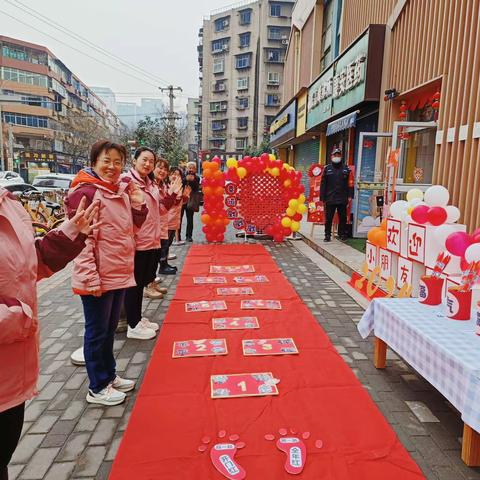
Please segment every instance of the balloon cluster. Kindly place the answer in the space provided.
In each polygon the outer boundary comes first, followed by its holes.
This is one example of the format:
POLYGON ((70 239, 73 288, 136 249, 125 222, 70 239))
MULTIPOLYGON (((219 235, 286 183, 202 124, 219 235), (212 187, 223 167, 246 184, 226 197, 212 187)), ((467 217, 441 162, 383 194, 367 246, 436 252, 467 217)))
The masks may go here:
POLYGON ((278 179, 282 194, 286 207, 285 216, 275 219, 274 223, 265 228, 265 233, 272 236, 275 242, 279 242, 283 241, 285 237, 300 229, 300 222, 304 214, 307 210, 305 203, 306 199, 304 195, 305 188, 301 183, 302 173, 297 171, 287 163, 283 163, 282 160, 276 158, 273 154, 264 153, 258 157, 252 157, 246 156, 240 160, 229 158, 226 163, 228 170, 226 174, 226 179, 237 184, 249 176, 262 175, 266 174, 278 179))
POLYGON ((398 220, 408 223, 415 223, 423 225, 428 224, 435 226, 439 226, 445 224, 452 224, 458 221, 460 217, 460 212, 458 208, 448 204, 450 197, 448 190, 444 187, 440 185, 434 185, 426 190, 425 194, 419 189, 414 188, 408 191, 407 196, 407 200, 400 200, 393 203, 390 207, 390 216, 398 220))
POLYGON ((381 223, 379 227, 374 227, 369 230, 367 237, 369 242, 373 244, 382 248, 386 248, 387 244, 387 221, 385 218, 381 223))
POLYGON ((203 177, 202 182, 202 187, 204 198, 204 209, 201 216, 201 220, 204 225, 202 229, 206 236, 207 242, 222 242, 224 239, 224 234, 227 226, 230 222, 227 216, 223 201, 225 182, 225 175, 220 169, 221 161, 218 157, 214 157, 211 162, 205 160, 202 164, 203 177))
POLYGON ((461 258, 461 266, 462 270, 466 269, 469 263, 480 261, 480 228, 475 230, 472 234, 456 230, 454 226, 450 225, 443 225, 435 231, 435 239, 442 248, 447 250, 450 254, 461 258))

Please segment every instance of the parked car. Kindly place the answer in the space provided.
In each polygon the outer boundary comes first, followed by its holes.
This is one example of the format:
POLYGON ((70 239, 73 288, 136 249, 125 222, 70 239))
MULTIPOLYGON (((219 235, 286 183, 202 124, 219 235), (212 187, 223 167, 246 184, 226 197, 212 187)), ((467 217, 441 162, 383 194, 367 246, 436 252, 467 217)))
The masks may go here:
POLYGON ((41 193, 46 192, 58 190, 68 190, 75 175, 69 174, 50 173, 46 174, 41 174, 36 176, 33 181, 32 185, 37 188, 41 193))
POLYGON ((40 193, 39 190, 32 185, 25 183, 21 183, 17 181, 10 181, 10 182, 3 184, 2 183, 2 187, 14 194, 18 195, 24 193, 32 192, 36 192, 40 193))
POLYGON ((4 185, 7 183, 13 182, 18 183, 24 183, 24 181, 22 177, 17 173, 12 171, 6 170, 8 171, 0 171, 0 185, 4 185))

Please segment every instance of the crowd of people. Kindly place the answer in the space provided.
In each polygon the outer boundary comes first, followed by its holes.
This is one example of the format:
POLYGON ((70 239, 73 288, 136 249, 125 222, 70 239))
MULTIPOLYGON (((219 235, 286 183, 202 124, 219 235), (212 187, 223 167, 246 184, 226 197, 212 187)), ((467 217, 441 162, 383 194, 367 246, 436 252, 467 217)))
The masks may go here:
POLYGON ((35 240, 30 219, 19 202, 6 190, 0 187, 0 255, 2 262, 0 273, 0 422, 3 445, 0 451, 0 480, 8 479, 8 464, 19 440, 23 423, 25 402, 35 395, 39 368, 39 328, 37 316, 36 282, 60 270, 73 259, 72 289, 81 298, 85 322, 83 354, 89 381, 87 402, 111 406, 123 403, 127 392, 135 389, 135 382, 117 375, 113 349, 114 335, 123 309, 128 323, 127 338, 146 340, 154 339, 160 326, 142 315, 143 296, 159 299, 167 292, 161 285, 162 275, 175 275, 178 268, 169 264, 171 244, 182 244, 181 233, 182 217, 186 217, 186 242, 192 242, 194 214, 200 206, 200 183, 195 163, 189 163, 185 172, 176 166, 172 168, 150 148, 140 147, 133 156, 132 167, 126 171, 128 153, 124 146, 103 139, 91 146, 90 166, 79 172, 72 184, 65 202, 68 218, 58 230, 52 230, 44 238, 35 240))

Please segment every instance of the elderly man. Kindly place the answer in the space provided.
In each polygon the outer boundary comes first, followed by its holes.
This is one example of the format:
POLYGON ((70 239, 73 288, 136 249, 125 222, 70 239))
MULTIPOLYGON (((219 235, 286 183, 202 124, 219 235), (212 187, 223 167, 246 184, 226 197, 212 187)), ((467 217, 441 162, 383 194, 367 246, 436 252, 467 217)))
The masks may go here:
POLYGON ((199 211, 200 205, 200 180, 197 174, 197 166, 195 162, 188 162, 185 177, 185 185, 191 186, 191 194, 188 202, 182 209, 182 219, 183 217, 183 212, 185 212, 187 220, 186 237, 187 242, 192 242, 194 213, 199 211))

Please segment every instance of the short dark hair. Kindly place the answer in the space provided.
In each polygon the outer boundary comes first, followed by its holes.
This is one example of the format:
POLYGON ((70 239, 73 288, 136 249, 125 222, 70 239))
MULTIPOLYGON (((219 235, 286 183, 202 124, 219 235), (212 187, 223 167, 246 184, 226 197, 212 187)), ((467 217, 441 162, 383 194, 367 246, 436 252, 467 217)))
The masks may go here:
POLYGON ((169 164, 167 160, 161 157, 158 157, 156 160, 155 167, 160 166, 158 165, 163 165, 167 170, 167 172, 170 168, 169 164))
POLYGON ((154 157, 155 163, 157 159, 157 157, 155 151, 149 147, 142 146, 142 147, 137 148, 135 152, 134 153, 134 159, 138 159, 141 153, 145 152, 146 151, 152 153, 154 157))
POLYGON ((105 139, 103 139, 94 143, 91 148, 90 155, 90 165, 93 166, 95 165, 99 157, 103 152, 107 152, 112 149, 117 151, 122 157, 125 164, 127 156, 127 150, 123 145, 115 143, 105 139))

